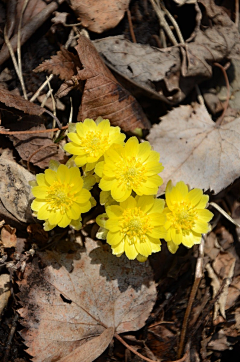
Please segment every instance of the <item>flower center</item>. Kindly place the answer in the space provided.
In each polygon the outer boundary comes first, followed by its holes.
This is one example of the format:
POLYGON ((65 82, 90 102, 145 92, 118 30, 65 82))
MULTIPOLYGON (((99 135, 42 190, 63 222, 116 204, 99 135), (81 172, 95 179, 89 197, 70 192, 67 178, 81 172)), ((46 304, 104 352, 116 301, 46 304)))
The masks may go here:
POLYGON ((71 207, 73 203, 74 199, 74 194, 70 192, 71 186, 72 185, 66 185, 59 181, 55 181, 49 188, 48 195, 46 200, 48 204, 48 211, 60 211, 62 215, 63 214, 67 212, 71 207))
POLYGON ((138 242, 144 242, 146 239, 146 234, 151 231, 153 227, 150 225, 150 221, 148 215, 147 215, 138 207, 136 207, 132 209, 126 209, 119 220, 120 232, 124 234, 125 238, 126 236, 128 237, 128 241, 132 244, 138 242))
POLYGON ((193 209, 190 203, 186 202, 187 201, 183 201, 179 203, 175 203, 175 206, 172 212, 167 214, 167 219, 171 222, 173 227, 179 231, 182 230, 183 234, 187 234, 191 230, 194 225, 196 220, 197 220, 197 215, 196 210, 193 209))
POLYGON ((108 136, 104 136, 101 131, 89 131, 86 135, 82 141, 82 146, 86 154, 91 157, 98 157, 100 153, 102 154, 108 149, 110 145, 109 138, 108 136))
POLYGON ((142 183, 146 182, 147 178, 145 174, 145 168, 137 159, 133 157, 129 158, 123 160, 116 165, 116 177, 119 181, 119 185, 124 184, 133 189, 139 187, 142 183))

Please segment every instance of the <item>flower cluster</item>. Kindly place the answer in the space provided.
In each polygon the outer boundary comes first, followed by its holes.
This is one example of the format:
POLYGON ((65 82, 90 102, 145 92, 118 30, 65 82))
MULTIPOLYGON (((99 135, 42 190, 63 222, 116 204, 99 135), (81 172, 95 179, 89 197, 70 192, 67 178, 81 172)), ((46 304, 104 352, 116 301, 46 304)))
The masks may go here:
POLYGON ((53 161, 45 172, 37 175, 32 191, 35 198, 31 205, 35 216, 40 220, 44 220, 44 230, 50 230, 56 226, 65 227, 69 225, 77 230, 81 228, 82 213, 88 212, 96 203, 89 191, 97 181, 101 190, 100 197, 100 203, 105 205, 105 213, 98 216, 96 221, 100 227, 97 237, 105 239, 111 247, 113 255, 120 256, 124 253, 131 260, 145 261, 150 254, 161 251, 161 239, 165 239, 170 252, 175 253, 181 243, 188 248, 200 243, 202 234, 209 231, 209 222, 214 214, 207 210, 208 197, 199 189, 189 190, 187 185, 181 181, 174 186, 170 180, 166 186, 165 200, 157 198, 157 191, 163 181, 159 174, 163 169, 158 152, 152 150, 151 145, 147 141, 140 143, 136 137, 131 137, 125 142, 125 136, 118 127, 111 126, 109 120, 99 117, 96 121, 89 119, 70 127, 68 136, 71 142, 67 143, 63 149, 74 156, 64 165, 53 161))

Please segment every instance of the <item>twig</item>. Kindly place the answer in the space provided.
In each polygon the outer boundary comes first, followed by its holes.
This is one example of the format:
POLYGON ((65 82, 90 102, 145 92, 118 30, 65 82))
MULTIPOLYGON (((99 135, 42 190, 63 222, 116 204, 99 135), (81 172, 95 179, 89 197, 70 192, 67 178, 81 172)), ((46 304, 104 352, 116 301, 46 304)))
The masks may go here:
POLYGON ((19 318, 19 315, 16 313, 13 320, 11 329, 9 334, 7 343, 6 344, 6 349, 4 357, 3 362, 8 362, 9 356, 12 340, 14 336, 16 329, 17 322, 19 318))
POLYGON ((30 170, 30 164, 29 166, 30 161, 34 155, 35 155, 42 150, 48 147, 50 147, 57 146, 58 148, 58 144, 55 143, 50 145, 45 145, 37 149, 36 151, 31 154, 27 160, 27 168, 29 172, 30 170))
MULTIPOLYGON (((48 5, 39 13, 30 20, 21 30, 21 41, 22 45, 30 38, 32 34, 34 34, 37 29, 47 20, 49 16, 51 16, 54 11, 57 10, 58 6, 64 2, 66 0, 57 0, 53 2, 52 2, 48 5)), ((1 49, 0 56, 0 65, 6 61, 9 58, 10 52, 9 46, 1 49)), ((18 35, 16 33, 11 39, 11 46, 14 53, 17 49, 17 39, 18 35)))
POLYGON ((127 348, 136 355, 146 361, 151 362, 155 362, 157 361, 148 358, 144 356, 138 352, 132 347, 128 344, 116 333, 115 332, 114 337, 117 339, 127 348))
POLYGON ((28 4, 29 0, 25 0, 24 4, 23 5, 20 17, 18 26, 17 41, 17 47, 18 65, 19 72, 21 79, 22 83, 21 81, 24 97, 27 101, 28 100, 23 77, 22 73, 22 69, 21 52, 21 31, 22 21, 23 15, 28 4))
POLYGON ((235 0, 235 23, 238 30, 239 24, 239 0, 235 0))
POLYGON ((240 224, 239 224, 234 220, 217 204, 213 202, 212 202, 208 204, 212 206, 216 209, 227 219, 236 226, 239 227, 240 227, 240 224))
POLYGON ((63 130, 68 128, 68 126, 64 126, 64 127, 52 129, 41 130, 27 131, 4 131, 0 130, 0 134, 8 135, 23 134, 31 134, 48 133, 54 131, 56 131, 63 130))
POLYGON ((225 79, 227 90, 227 98, 224 104, 224 109, 221 116, 220 116, 216 122, 217 125, 221 125, 223 119, 225 115, 229 104, 230 94, 230 87, 228 77, 225 68, 220 64, 215 62, 213 65, 219 67, 222 71, 225 79))
POLYGON ((173 45, 177 45, 178 43, 175 37, 166 20, 165 19, 164 14, 163 14, 161 9, 159 8, 154 0, 150 0, 151 3, 160 21, 160 24, 165 31, 171 41, 173 45))
POLYGON ((166 361, 169 362, 184 362, 187 357, 188 357, 189 351, 187 350, 183 357, 177 360, 171 361, 166 361))
POLYGON ((10 54, 12 59, 15 70, 17 74, 23 91, 24 97, 27 101, 27 97, 25 87, 22 76, 21 72, 19 71, 19 67, 17 63, 16 58, 14 54, 14 51, 12 47, 8 37, 7 34, 6 29, 6 25, 4 28, 4 39, 10 54))
POLYGON ((176 21, 169 11, 166 8, 162 3, 161 5, 164 11, 168 17, 169 19, 172 23, 178 36, 180 43, 184 43, 185 42, 179 27, 176 21))
POLYGON ((30 100, 30 102, 33 102, 39 95, 43 88, 47 85, 48 81, 49 81, 53 78, 53 74, 52 73, 49 77, 45 77, 47 78, 46 80, 39 88, 35 93, 30 100))
POLYGON ((199 248, 199 257, 198 257, 196 265, 195 278, 190 295, 188 302, 187 308, 185 313, 181 332, 179 345, 177 357, 181 358, 183 351, 184 347, 184 343, 187 329, 188 321, 192 308, 193 303, 203 274, 202 268, 203 268, 204 241, 203 236, 199 248))
POLYGON ((133 28, 131 16, 131 13, 129 9, 127 11, 128 22, 129 24, 129 28, 133 43, 137 43, 133 28))

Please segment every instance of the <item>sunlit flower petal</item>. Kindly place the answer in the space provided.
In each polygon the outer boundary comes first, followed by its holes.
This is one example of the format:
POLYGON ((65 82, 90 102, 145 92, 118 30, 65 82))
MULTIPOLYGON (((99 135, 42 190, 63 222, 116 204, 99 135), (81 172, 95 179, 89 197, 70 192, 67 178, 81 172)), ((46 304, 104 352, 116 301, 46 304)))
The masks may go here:
POLYGON ((155 199, 154 196, 131 196, 118 205, 111 205, 106 208, 106 214, 98 216, 96 222, 107 230, 107 242, 111 245, 113 254, 115 255, 122 254, 124 251, 129 260, 137 259, 144 262, 148 256, 155 252, 160 251, 160 238, 166 235, 166 231, 163 226, 166 218, 163 214, 163 208, 164 202, 155 199), (146 202, 147 206, 148 207, 144 208, 144 203, 146 202), (154 208, 154 214, 150 210, 154 208), (106 215, 109 219, 106 221, 106 215))
POLYGON ((99 167, 96 167, 97 174, 102 177, 99 186, 103 191, 111 191, 112 196, 116 201, 121 202, 128 198, 133 190, 138 196, 147 195, 153 195, 157 193, 158 187, 162 184, 162 180, 158 173, 162 171, 163 167, 159 162, 160 154, 152 150, 150 144, 146 142, 139 144, 139 143, 136 137, 131 137, 124 146, 120 144, 112 145, 104 155, 104 164, 99 167))
POLYGON ((73 167, 68 168, 66 165, 59 164, 55 170, 46 169, 44 174, 39 174, 36 179, 40 184, 42 186, 36 186, 32 188, 32 192, 36 199, 34 199, 31 206, 36 215, 39 220, 45 220, 44 229, 49 230, 56 226, 65 227, 71 224, 77 228, 80 227, 81 213, 89 211, 91 207, 91 203, 90 201, 91 195, 89 191, 83 188, 83 180, 80 174, 79 168, 73 167), (46 183, 43 187, 44 181, 45 177, 46 183))
POLYGON ((69 138, 72 142, 67 143, 63 149, 71 154, 76 155, 75 162, 77 166, 82 166, 88 163, 93 164, 93 168, 95 167, 95 163, 100 159, 109 148, 113 144, 123 144, 124 140, 126 136, 122 133, 120 133, 120 127, 111 127, 109 120, 103 119, 97 124, 91 119, 85 119, 83 123, 76 123, 76 133, 70 132, 69 134, 69 138))
POLYGON ((168 248, 171 253, 175 253, 179 245, 182 244, 189 248, 196 244, 200 243, 202 234, 209 232, 209 227, 208 222, 212 219, 213 215, 210 211, 204 209, 208 200, 208 196, 204 195, 201 189, 194 189, 189 191, 187 186, 181 181, 174 186, 173 186, 170 180, 167 185, 166 190, 166 206, 163 213, 166 217, 166 220, 164 226, 167 231, 166 236, 164 237, 167 242, 168 248))

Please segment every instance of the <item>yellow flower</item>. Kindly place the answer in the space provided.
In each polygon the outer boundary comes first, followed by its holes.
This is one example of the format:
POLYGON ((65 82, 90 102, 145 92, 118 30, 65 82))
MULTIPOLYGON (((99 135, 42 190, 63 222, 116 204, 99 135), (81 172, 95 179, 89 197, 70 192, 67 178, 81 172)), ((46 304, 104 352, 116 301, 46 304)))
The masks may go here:
POLYGON ((104 155, 104 161, 97 164, 95 171, 98 176, 102 177, 99 186, 103 191, 111 191, 112 196, 116 201, 121 202, 127 199, 133 191, 138 195, 153 195, 157 193, 158 187, 162 184, 162 180, 158 173, 162 171, 163 167, 161 163, 159 163, 160 156, 158 152, 151 150, 151 145, 147 142, 139 143, 136 137, 131 137, 124 146, 120 145, 113 145, 104 155))
POLYGON ((45 220, 44 229, 47 231, 52 229, 57 225, 64 228, 70 225, 77 229, 81 229, 81 213, 84 213, 90 210, 91 206, 90 199, 91 195, 89 191, 83 188, 83 180, 80 174, 79 168, 73 167, 68 168, 66 165, 61 165, 53 167, 55 169, 49 169, 45 170, 44 174, 40 174, 36 175, 36 186, 32 188, 32 194, 37 198, 33 200, 31 207, 35 213, 35 216, 40 220, 45 220))
POLYGON ((166 232, 163 226, 165 220, 165 216, 162 212, 164 207, 164 200, 156 199, 152 196, 139 196, 133 197, 131 196, 119 205, 111 205, 106 208, 106 214, 99 215, 97 218, 97 223, 103 228, 107 230, 107 243, 111 245, 113 255, 121 256, 124 252, 130 261, 136 258, 140 261, 145 261, 149 255, 150 255, 161 250, 161 243, 160 238, 165 236, 166 232))
POLYGON ((94 168, 96 163, 103 155, 109 148, 113 143, 119 144, 123 144, 126 136, 122 133, 120 133, 120 127, 111 127, 108 119, 100 119, 102 118, 96 120, 96 122, 92 119, 85 119, 83 123, 82 122, 76 123, 76 132, 71 132, 67 135, 72 142, 66 144, 64 149, 71 154, 75 155, 74 160, 77 166, 82 166, 86 164, 92 164, 88 167, 88 171, 94 168))
POLYGON ((164 226, 167 231, 165 239, 167 242, 168 248, 171 253, 175 253, 177 250, 179 245, 182 244, 189 248, 196 244, 200 244, 202 234, 208 232, 209 228, 208 222, 212 219, 213 215, 210 211, 205 209, 209 198, 207 195, 203 195, 202 190, 196 188, 189 191, 187 185, 182 181, 178 182, 174 187, 171 181, 169 181, 166 188, 166 202, 167 206, 163 211, 166 216, 166 221, 164 226))

